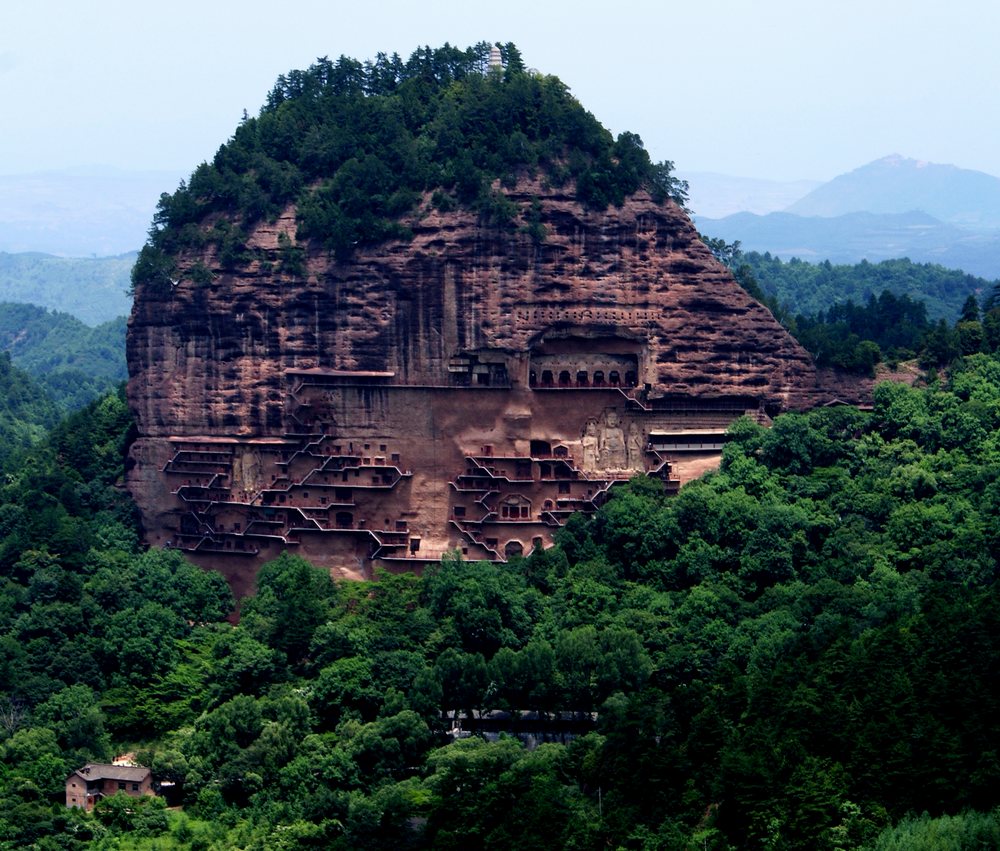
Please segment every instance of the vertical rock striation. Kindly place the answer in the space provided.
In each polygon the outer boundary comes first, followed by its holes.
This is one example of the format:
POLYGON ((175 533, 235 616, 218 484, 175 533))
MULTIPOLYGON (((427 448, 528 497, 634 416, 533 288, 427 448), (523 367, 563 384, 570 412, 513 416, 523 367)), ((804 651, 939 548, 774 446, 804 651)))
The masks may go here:
POLYGON ((583 208, 569 192, 525 180, 507 195, 521 210, 536 205, 546 236, 538 241, 523 219, 506 228, 484 225, 469 211, 439 212, 427 206, 409 223, 414 238, 359 252, 348 263, 309 249, 300 265, 287 261, 296 228, 294 207, 249 234, 255 260, 237 272, 222 268, 214 249, 183 254, 171 287, 138 287, 128 335, 129 397, 140 428, 129 479, 151 543, 181 547, 229 575, 238 593, 250 589, 257 563, 289 547, 345 576, 367 576, 374 563, 407 570, 457 547, 470 557, 503 560, 547 542, 571 511, 598 506, 613 484, 641 471, 672 481, 670 460, 689 451, 718 451, 725 426, 736 416, 808 407, 824 399, 810 357, 710 254, 682 209, 638 194, 600 213, 583 208))

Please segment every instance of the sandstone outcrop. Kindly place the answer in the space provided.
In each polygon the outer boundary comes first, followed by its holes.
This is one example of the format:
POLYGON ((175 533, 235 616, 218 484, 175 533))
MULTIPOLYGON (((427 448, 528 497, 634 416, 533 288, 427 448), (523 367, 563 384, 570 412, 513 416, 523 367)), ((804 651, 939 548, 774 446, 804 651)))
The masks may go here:
POLYGON ((150 543, 180 547, 229 576, 239 594, 251 588, 255 565, 288 547, 344 576, 368 576, 375 563, 406 570, 458 548, 471 559, 503 560, 547 542, 572 511, 593 509, 615 483, 643 471, 672 483, 670 458, 703 448, 717 451, 725 425, 746 412, 759 417, 824 401, 810 357, 712 256, 681 209, 637 193, 621 207, 587 211, 566 191, 524 181, 507 196, 525 212, 533 203, 546 237, 535 239, 528 228, 483 225, 468 211, 439 212, 428 205, 410 223, 414 238, 359 252, 347 263, 311 249, 300 264, 288 260, 296 228, 294 208, 249 234, 255 260, 238 272, 224 271, 213 248, 183 254, 170 288, 138 287, 128 335, 129 397, 140 427, 129 478, 150 543))

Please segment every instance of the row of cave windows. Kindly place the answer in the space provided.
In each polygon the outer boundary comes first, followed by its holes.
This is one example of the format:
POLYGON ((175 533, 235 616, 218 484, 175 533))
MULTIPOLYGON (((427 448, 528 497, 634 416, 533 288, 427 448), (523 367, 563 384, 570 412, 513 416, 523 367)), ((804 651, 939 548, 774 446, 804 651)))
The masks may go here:
MULTIPOLYGON (((361 456, 361 464, 365 466, 372 465, 378 466, 386 464, 386 459, 385 455, 372 456, 361 456)), ((331 456, 339 456, 343 454, 341 445, 334 445, 328 449, 331 456)), ((400 453, 392 453, 390 457, 390 463, 395 464, 400 464, 400 453)), ((386 445, 380 445, 379 450, 384 453, 386 450, 386 445)), ((349 455, 344 457, 355 457, 352 446, 349 455)), ((369 451, 369 445, 365 443, 364 449, 369 451)))
POLYGON ((633 387, 637 385, 637 372, 626 370, 623 381, 619 370, 610 370, 605 378, 604 370, 595 370, 591 379, 587 370, 578 370, 574 381, 570 370, 559 371, 557 379, 553 370, 542 370, 540 383, 535 369, 529 372, 529 385, 547 387, 616 387, 620 386, 633 387))
MULTIPOLYGON (((272 491, 264 491, 262 498, 264 505, 279 504, 286 504, 286 494, 272 491)), ((371 486, 376 487, 394 484, 395 478, 391 472, 371 476, 371 486)), ((334 502, 345 502, 351 500, 350 489, 335 488, 334 502)), ((319 496, 319 505, 327 505, 327 496, 319 496)), ((346 470, 342 475, 341 481, 346 482, 350 479, 346 470)), ((303 491, 300 496, 307 500, 310 496, 308 491, 303 491)), ((354 469, 354 478, 359 478, 360 471, 354 469)), ((328 477, 323 476, 324 483, 328 481, 328 477)))
MULTIPOLYGON (((177 455, 184 453, 194 453, 211 454, 217 457, 213 460, 226 462, 230 461, 233 453, 214 450, 200 444, 192 446, 186 446, 176 449, 177 455)), ((292 454, 295 454, 295 450, 283 450, 277 453, 284 461, 292 454)), ((340 454, 343 447, 340 443, 332 446, 332 451, 336 454, 340 454)), ((387 451, 387 444, 381 442, 378 446, 378 450, 383 453, 387 451)), ((363 450, 371 450, 371 443, 363 443, 363 450)), ((349 444, 349 450, 353 455, 354 450, 353 442, 349 444)), ((206 459, 198 459, 202 463, 206 459)))
MULTIPOLYGON (((519 540, 509 540, 504 547, 504 554, 506 558, 524 555, 524 546, 519 540)), ((353 517, 349 514, 338 514, 337 528, 349 529, 353 527, 353 517)), ((408 550, 414 554, 420 550, 420 538, 413 537, 409 541, 408 550)), ((497 538, 486 538, 485 543, 488 548, 496 550, 499 542, 497 538)), ((235 549, 243 551, 258 551, 254 548, 250 548, 242 542, 237 542, 235 549)), ((532 539, 532 547, 542 547, 543 539, 539 536, 532 539)), ((397 531, 407 531, 405 527, 405 521, 396 521, 397 531)), ((264 538, 260 543, 261 549, 270 549, 270 542, 264 538)), ((225 549, 233 549, 233 542, 230 540, 225 542, 225 549)), ((462 551, 466 555, 469 549, 463 546, 462 551)), ((363 528, 364 522, 359 520, 359 528, 363 528)), ((137 791, 137 784, 133 784, 133 790, 137 791)), ((119 789, 124 789, 124 784, 119 784, 119 789)))
MULTIPOLYGON (((500 506, 500 515, 502 519, 511 520, 526 520, 530 519, 531 506, 529 501, 522 503, 505 503, 500 506)), ((354 528, 354 518, 352 512, 340 511, 335 514, 334 519, 335 528, 346 529, 354 528)), ((397 520, 394 525, 397 532, 403 532, 408 531, 408 523, 404 520, 397 520)), ((455 518, 464 518, 466 514, 466 508, 462 506, 455 506, 454 511, 455 518)), ((549 511, 554 509, 555 505, 552 500, 546 499, 542 506, 543 511, 549 511)), ((242 529, 242 524, 237 522, 232 525, 232 532, 240 533, 242 529)), ((217 523, 216 530, 220 532, 226 531, 225 523, 217 523)), ((189 534, 195 531, 194 529, 184 529, 182 524, 182 530, 189 534)), ((389 519, 386 518, 385 528, 389 529, 389 519)), ((359 524, 359 529, 365 525, 363 519, 359 524)), ((569 493, 568 482, 564 492, 569 493)))
MULTIPOLYGON (((530 505, 501 505, 501 518, 513 520, 522 519, 529 519, 530 505)), ((542 511, 553 511, 557 507, 552 499, 546 499, 542 504, 542 511)), ((456 516, 464 516, 464 509, 456 507, 455 512, 456 516)), ((560 487, 560 493, 569 495, 570 491, 568 487, 564 488, 560 487)), ((592 495, 588 490, 588 497, 592 495)))
MULTIPOLYGON (((554 456, 558 458, 568 458, 569 454, 569 448, 563 444, 558 444, 553 448, 551 442, 538 439, 532 439, 530 442, 530 447, 529 451, 532 458, 548 456, 554 456)), ((493 457, 493 444, 487 444, 480 447, 480 455, 484 457, 493 457)), ((471 466, 469 469, 471 474, 471 466)))
MULTIPOLYGON (((500 518, 508 520, 530 520, 531 504, 529 500, 522 502, 511 502, 500 504, 500 518)), ((453 513, 455 518, 459 519, 466 517, 466 508, 462 506, 454 506, 453 513)), ((547 498, 542 505, 542 511, 550 511, 555 509, 555 504, 553 500, 547 498)), ((569 483, 565 483, 565 488, 560 485, 560 494, 566 494, 570 493, 569 483)))
MULTIPOLYGON (((351 442, 348 446, 345 456, 343 444, 324 444, 318 451, 311 454, 317 454, 334 456, 357 457, 359 453, 351 442)), ((367 455, 361 457, 361 465, 385 465, 387 448, 387 444, 378 444, 378 451, 383 454, 372 457, 367 455)), ((280 461, 288 461, 297 451, 284 450, 276 454, 280 461)), ((395 464, 400 463, 400 453, 392 453, 390 457, 390 463, 395 464)), ((371 444, 365 442, 362 447, 365 452, 371 452, 371 444)))
MULTIPOLYGON (((504 547, 504 554, 507 559, 517 556, 524 556, 525 546, 519 540, 509 540, 504 547)), ((497 549, 499 542, 497 538, 486 538, 484 544, 489 548, 495 551, 497 549)), ((539 536, 532 539, 532 546, 540 548, 543 546, 543 538, 539 536)), ((469 549, 466 545, 461 548, 462 555, 468 555, 469 549)))
MULTIPOLYGON (((334 528, 341 529, 362 529, 366 528, 367 522, 365 518, 358 519, 356 527, 353 512, 343 511, 337 511, 334 516, 334 528)), ((396 520, 394 524, 394 530, 397 532, 404 532, 408 531, 408 522, 405 520, 396 520)), ((389 518, 385 518, 384 528, 385 532, 389 530, 390 522, 389 518)), ((235 524, 234 531, 238 532, 240 528, 239 524, 235 524)), ((224 527, 220 525, 218 530, 223 531, 224 527)))

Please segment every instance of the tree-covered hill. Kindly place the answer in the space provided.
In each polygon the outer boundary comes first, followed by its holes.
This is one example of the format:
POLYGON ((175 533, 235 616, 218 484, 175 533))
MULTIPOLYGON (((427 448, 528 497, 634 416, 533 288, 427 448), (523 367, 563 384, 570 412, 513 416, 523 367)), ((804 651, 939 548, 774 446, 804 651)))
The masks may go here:
POLYGON ((58 409, 49 396, 34 378, 13 364, 9 353, 0 351, 0 470, 23 450, 42 438, 58 419, 58 409))
POLYGON ((998 283, 931 263, 914 263, 907 259, 888 260, 877 263, 862 262, 854 264, 811 263, 796 259, 784 261, 767 253, 750 251, 741 253, 740 262, 747 264, 764 293, 778 302, 790 314, 814 315, 830 309, 833 305, 850 300, 857 304, 866 303, 870 295, 879 296, 883 291, 924 302, 931 320, 956 321, 968 296, 984 297, 998 283))
POLYGON ((924 388, 880 385, 870 414, 844 407, 778 417, 769 431, 745 420, 733 427, 720 470, 669 498, 649 479, 624 487, 593 518, 574 517, 560 533, 558 546, 504 566, 448 560, 423 575, 381 576, 373 583, 333 583, 327 573, 289 554, 266 565, 237 627, 222 620, 232 602, 219 576, 191 567, 175 551, 140 551, 131 509, 117 487, 131 422, 120 394, 91 404, 0 470, 0 848, 410 848, 923 849, 997 846, 1000 736, 1000 539, 1000 358, 980 354, 956 362, 948 380, 924 388), (170 782, 184 813, 109 799, 92 815, 66 811, 59 801, 68 770, 128 748, 170 782), (454 712, 597 713, 591 732, 529 750, 516 738, 454 737, 454 712))
POLYGON ((719 261, 728 266, 739 284, 769 309, 812 355, 818 365, 874 378, 877 364, 917 358, 924 368, 946 367, 958 356, 1000 351, 1000 282, 994 283, 929 264, 917 265, 907 260, 889 261, 875 265, 864 262, 851 266, 814 265, 795 260, 786 263, 768 254, 744 253, 739 242, 728 243, 721 239, 702 235, 703 240, 719 261), (947 314, 956 316, 957 322, 929 316, 928 303, 947 306, 947 314), (956 299, 963 291, 968 293, 956 307, 956 299), (802 305, 814 306, 814 312, 804 312, 802 305))
MULTIPOLYGON (((975 299, 952 332, 975 352, 923 386, 879 385, 870 412, 843 407, 780 416, 768 430, 744 418, 732 427, 720 469, 668 498, 656 480, 640 479, 618 489, 596 515, 571 517, 554 547, 502 565, 464 562, 456 553, 420 575, 379 575, 374 582, 332 582, 329 573, 288 552, 261 567, 256 596, 242 602, 238 625, 227 620, 234 603, 221 576, 192 566, 178 551, 141 548, 134 508, 120 486, 133 425, 121 390, 96 400, 39 436, 55 415, 32 380, 0 355, 0 395, 8 422, 29 429, 0 452, 0 849, 499 849, 908 849, 998 847, 1000 834, 1000 358, 975 299), (63 783, 70 769, 135 751, 182 809, 113 795, 88 814, 62 806, 63 783), (509 729, 489 738, 471 729, 484 712, 520 719, 522 711, 569 734, 530 748, 509 729)), ((489 71, 484 47, 419 51, 409 60, 323 62, 281 79, 262 111, 162 206, 136 285, 157 284, 178 249, 211 238, 236 265, 246 256, 239 229, 295 200, 302 237, 333 252, 397 234, 418 196, 471 207, 499 225, 507 214, 492 181, 522 169, 577 183, 589 204, 607 204, 647 181, 667 194, 669 171, 651 166, 634 136, 612 140, 554 79, 527 73, 510 45, 504 71, 489 71)), ((876 302, 881 316, 920 314, 904 294, 876 302)), ((864 321, 863 308, 835 314, 848 327, 864 321)))
POLYGON ((131 301, 128 295, 131 270, 137 255, 132 253, 112 257, 84 258, 57 257, 39 253, 0 253, 0 302, 14 302, 34 304, 56 311, 66 312, 91 325, 97 325, 128 314, 131 308, 131 301))
POLYGON ((383 54, 365 63, 344 56, 334 62, 323 57, 308 69, 281 75, 257 117, 246 117, 210 163, 202 163, 174 194, 162 196, 149 244, 143 249, 133 277, 136 283, 166 284, 175 251, 211 242, 219 246, 222 263, 235 268, 251 258, 244 229, 262 219, 273 218, 291 202, 298 208, 297 233, 286 235, 344 256, 360 246, 408 235, 403 217, 413 214, 430 192, 437 208, 468 207, 500 226, 508 225, 518 211, 493 187, 496 180, 509 184, 528 172, 558 185, 574 180, 579 199, 600 209, 646 187, 658 198, 683 198, 684 184, 671 176, 671 163, 652 164, 637 135, 624 132, 616 139, 572 97, 561 80, 526 70, 514 44, 501 46, 504 68, 489 68, 490 44, 482 43, 464 50, 449 46, 419 49, 407 60, 383 54))
POLYGON ((69 314, 49 311, 32 304, 0 303, 0 350, 10 353, 12 362, 32 375, 63 411, 75 410, 102 395, 127 378, 125 355, 126 319, 121 317, 92 328, 69 314))

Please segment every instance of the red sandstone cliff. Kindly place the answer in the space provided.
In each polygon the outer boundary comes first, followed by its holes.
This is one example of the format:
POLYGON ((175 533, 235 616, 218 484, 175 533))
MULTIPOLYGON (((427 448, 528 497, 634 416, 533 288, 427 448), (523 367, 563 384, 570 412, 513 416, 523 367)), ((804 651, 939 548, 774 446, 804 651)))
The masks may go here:
POLYGON ((586 211, 567 194, 532 186, 515 201, 536 193, 542 198, 547 238, 537 246, 526 234, 477 225, 474 213, 431 211, 413 223, 413 241, 388 243, 343 265, 322 254, 312 253, 300 278, 281 274, 278 234, 295 232, 294 210, 251 233, 249 246, 262 249, 265 257, 237 275, 217 269, 214 253, 180 258, 180 283, 164 294, 138 292, 129 331, 130 397, 143 435, 219 433, 281 433, 284 370, 312 368, 393 371, 401 384, 446 384, 449 359, 460 352, 483 349, 525 353, 537 336, 555 327, 577 327, 634 336, 649 345, 639 382, 652 384, 654 394, 752 395, 782 409, 809 405, 817 389, 810 357, 763 307, 742 291, 701 242, 687 217, 674 205, 657 206, 642 194, 603 212, 586 211), (200 259, 216 274, 212 284, 194 284, 183 272, 200 259))
POLYGON ((236 551, 258 559, 315 536, 310 556, 352 575, 366 572, 371 557, 430 558, 463 543, 473 557, 503 557, 504 535, 521 549, 548 538, 570 508, 592 506, 613 482, 640 470, 666 472, 652 438, 677 426, 669 417, 701 407, 728 411, 798 409, 823 400, 810 357, 710 254, 685 214, 674 204, 656 205, 643 193, 602 212, 586 210, 568 193, 534 183, 508 193, 523 211, 537 197, 547 237, 536 243, 525 229, 482 225, 466 210, 444 213, 428 208, 410 222, 414 238, 363 251, 345 264, 313 249, 293 275, 278 236, 295 236, 295 210, 253 229, 248 244, 257 257, 238 273, 221 269, 214 249, 180 256, 175 284, 158 292, 140 286, 128 329, 129 396, 140 430, 130 482, 153 542, 183 546, 211 561, 236 551), (468 463, 487 452, 522 463, 523 478, 494 464, 475 481, 492 476, 508 484, 481 488, 474 505, 460 505, 468 463), (365 492, 300 496, 321 472, 333 472, 343 487, 366 462, 382 470, 365 492), (538 482, 564 477, 589 484, 560 510, 538 482), (286 504, 282 523, 250 519, 250 513, 286 504), (467 528, 471 511, 479 524, 500 526, 500 535, 467 528), (546 466, 545 453, 560 446, 566 465, 546 466), (526 500, 527 509, 497 503, 500 492, 526 500), (212 439, 229 448, 209 460, 212 439), (405 534, 405 544, 372 529, 405 534), (210 284, 191 269, 211 269, 210 284), (289 459, 307 459, 296 474, 289 459))

